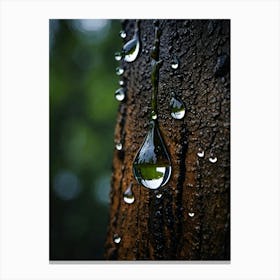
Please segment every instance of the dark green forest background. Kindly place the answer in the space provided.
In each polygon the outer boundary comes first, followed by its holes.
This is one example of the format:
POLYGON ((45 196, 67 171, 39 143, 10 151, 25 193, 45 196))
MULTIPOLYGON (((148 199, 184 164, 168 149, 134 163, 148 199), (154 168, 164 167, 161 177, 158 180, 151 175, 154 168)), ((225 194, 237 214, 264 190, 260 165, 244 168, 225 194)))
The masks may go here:
POLYGON ((114 147, 114 129, 118 105, 113 95, 118 86, 118 77, 114 72, 119 63, 114 60, 114 53, 121 49, 122 40, 119 36, 121 25, 119 20, 49 20, 50 38, 50 69, 49 73, 50 89, 50 260, 84 260, 103 259, 104 245, 107 228, 109 208, 109 195, 112 159, 114 147))

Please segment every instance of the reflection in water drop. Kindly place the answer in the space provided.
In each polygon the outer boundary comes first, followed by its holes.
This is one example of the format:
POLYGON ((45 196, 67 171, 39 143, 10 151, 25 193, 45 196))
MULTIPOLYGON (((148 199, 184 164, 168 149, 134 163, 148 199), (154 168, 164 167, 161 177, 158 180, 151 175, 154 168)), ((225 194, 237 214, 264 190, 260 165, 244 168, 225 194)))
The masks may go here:
POLYGON ((171 166, 159 166, 158 164, 152 165, 153 164, 144 165, 146 164, 141 164, 139 165, 135 165, 134 168, 134 174, 138 182, 144 186, 150 189, 156 189, 165 184, 166 184, 169 179, 171 172, 171 166))
POLYGON ((209 160, 211 163, 216 163, 217 161, 217 157, 210 157, 209 160))
POLYGON ((119 244, 121 242, 121 238, 118 234, 114 234, 113 239, 114 243, 119 244))
POLYGON ((119 33, 120 37, 124 39, 125 37, 126 39, 126 35, 127 36, 125 31, 123 30, 122 29, 119 33))
POLYGON ((124 73, 124 69, 120 67, 117 67, 116 70, 116 74, 119 76, 123 74, 124 73))
POLYGON ((118 151, 122 150, 122 143, 118 142, 120 143, 116 143, 115 147, 118 151))
POLYGON ((173 93, 171 93, 170 108, 171 112, 171 116, 175 119, 182 119, 185 115, 185 106, 182 100, 173 93))
POLYGON ((132 182, 128 187, 124 193, 123 197, 125 202, 129 204, 132 204, 133 203, 135 199, 134 195, 132 191, 132 182))
POLYGON ((194 217, 195 213, 191 212, 190 212, 187 214, 191 217, 194 217))
POLYGON ((124 81, 122 80, 120 80, 119 83, 120 86, 123 86, 124 85, 124 81))
POLYGON ((133 162, 133 172, 135 177, 137 181, 145 187, 151 189, 156 189, 166 184, 170 178, 171 172, 171 163, 165 146, 155 121, 152 120, 150 123, 150 127, 147 135, 133 162))
POLYGON ((197 156, 201 158, 204 157, 204 152, 200 147, 199 150, 197 154, 197 156))
POLYGON ((115 55, 115 59, 116 61, 120 61, 122 57, 121 53, 120 52, 116 52, 115 55))
POLYGON ((123 101, 125 98, 125 90, 124 88, 120 88, 115 92, 115 96, 116 100, 121 101, 123 101))
POLYGON ((171 68, 175 70, 176 69, 179 67, 179 61, 177 57, 175 55, 171 63, 171 68))

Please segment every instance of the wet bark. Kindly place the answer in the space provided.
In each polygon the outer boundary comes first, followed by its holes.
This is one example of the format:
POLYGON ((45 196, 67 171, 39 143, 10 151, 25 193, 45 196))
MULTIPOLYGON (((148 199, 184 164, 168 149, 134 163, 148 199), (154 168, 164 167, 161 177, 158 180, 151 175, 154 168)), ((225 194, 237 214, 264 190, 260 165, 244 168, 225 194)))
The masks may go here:
MULTIPOLYGON (((133 160, 147 133, 151 104, 151 60, 150 53, 154 40, 154 26, 152 20, 140 21, 141 55, 133 63, 121 62, 125 70, 123 76, 126 84, 127 94, 126 100, 120 103, 115 133, 115 142, 122 141, 123 149, 114 153, 111 187, 111 199, 110 220, 106 245, 106 259, 129 260, 230 260, 230 20, 160 20, 161 30, 159 57, 164 61, 159 71, 158 114, 158 124, 172 162, 172 175, 167 185, 160 188, 161 198, 156 198, 156 192, 139 185, 134 178, 132 168, 133 160), (186 105, 186 116, 181 120, 173 119, 170 114, 169 103, 172 90, 186 105), (132 182, 135 202, 128 205, 123 199, 123 194, 132 182), (179 67, 175 70, 170 67, 174 55, 179 59, 179 67), (114 236, 122 238, 119 243, 113 242, 114 236)), ((123 21, 123 27, 127 34, 125 42, 133 36, 135 20, 123 21)))

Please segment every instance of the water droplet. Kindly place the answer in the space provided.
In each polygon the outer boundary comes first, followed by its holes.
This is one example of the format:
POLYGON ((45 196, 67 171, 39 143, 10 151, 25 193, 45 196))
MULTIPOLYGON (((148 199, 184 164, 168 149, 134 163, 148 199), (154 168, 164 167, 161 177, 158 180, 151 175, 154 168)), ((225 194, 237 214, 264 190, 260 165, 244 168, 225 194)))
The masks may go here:
POLYGON ((114 243, 119 244, 121 242, 121 238, 118 234, 114 234, 113 239, 114 243))
POLYGON ((156 196, 157 198, 161 198, 162 196, 161 192, 160 194, 159 192, 156 196))
POLYGON ((211 163, 216 163, 217 161, 217 157, 210 157, 209 160, 211 163))
POLYGON ((122 80, 120 80, 119 83, 120 86, 123 86, 124 85, 124 81, 122 80))
POLYGON ((125 39, 127 35, 125 31, 123 30, 122 29, 119 33, 120 37, 124 39, 124 37, 125 39))
POLYGON ((151 113, 151 117, 154 121, 155 120, 157 119, 157 115, 155 111, 152 111, 151 113))
POLYGON ((176 69, 179 67, 179 61, 177 57, 175 55, 171 63, 171 68, 175 70, 176 69))
POLYGON ((188 213, 189 217, 194 217, 195 213, 191 212, 188 213))
POLYGON ((176 96, 175 95, 173 92, 171 95, 172 96, 170 101, 170 105, 171 115, 174 119, 182 119, 185 115, 185 106, 182 100, 176 96))
POLYGON ((137 28, 132 39, 129 41, 123 46, 122 51, 124 56, 124 60, 127 62, 131 62, 135 61, 137 57, 140 52, 140 45, 139 32, 137 28))
POLYGON ((122 58, 122 56, 120 52, 116 52, 115 55, 115 59, 116 61, 120 61, 122 58))
POLYGON ((132 204, 133 203, 135 199, 134 195, 132 191, 132 183, 130 183, 130 184, 126 190, 123 195, 124 201, 129 204, 132 204))
POLYGON ((155 121, 151 119, 149 130, 145 139, 141 147, 137 153, 133 163, 133 172, 135 177, 137 181, 145 187, 151 189, 157 189, 167 183, 170 177, 171 173, 171 162, 164 143, 159 130, 155 121))
POLYGON ((120 89, 116 90, 115 95, 116 100, 121 101, 123 101, 124 100, 126 95, 125 92, 124 88, 118 88, 120 89))
POLYGON ((119 76, 123 74, 124 73, 124 69, 120 67, 117 67, 116 70, 116 74, 119 76))
POLYGON ((199 150, 197 154, 197 156, 201 158, 204 157, 204 152, 200 147, 199 150))
POLYGON ((116 143, 115 147, 118 151, 122 150, 122 143, 118 142, 120 143, 116 143))

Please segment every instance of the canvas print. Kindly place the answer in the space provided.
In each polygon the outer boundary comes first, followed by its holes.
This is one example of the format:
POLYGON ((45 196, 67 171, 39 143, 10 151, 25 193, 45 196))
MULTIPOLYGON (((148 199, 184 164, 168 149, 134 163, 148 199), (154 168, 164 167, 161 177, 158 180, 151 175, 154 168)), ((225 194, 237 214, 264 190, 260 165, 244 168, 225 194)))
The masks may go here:
POLYGON ((67 20, 51 19, 49 23, 50 29, 50 184, 50 225, 49 229, 50 243, 50 261, 80 260, 129 261, 230 261, 230 19, 135 19, 123 20, 93 19, 67 20))

